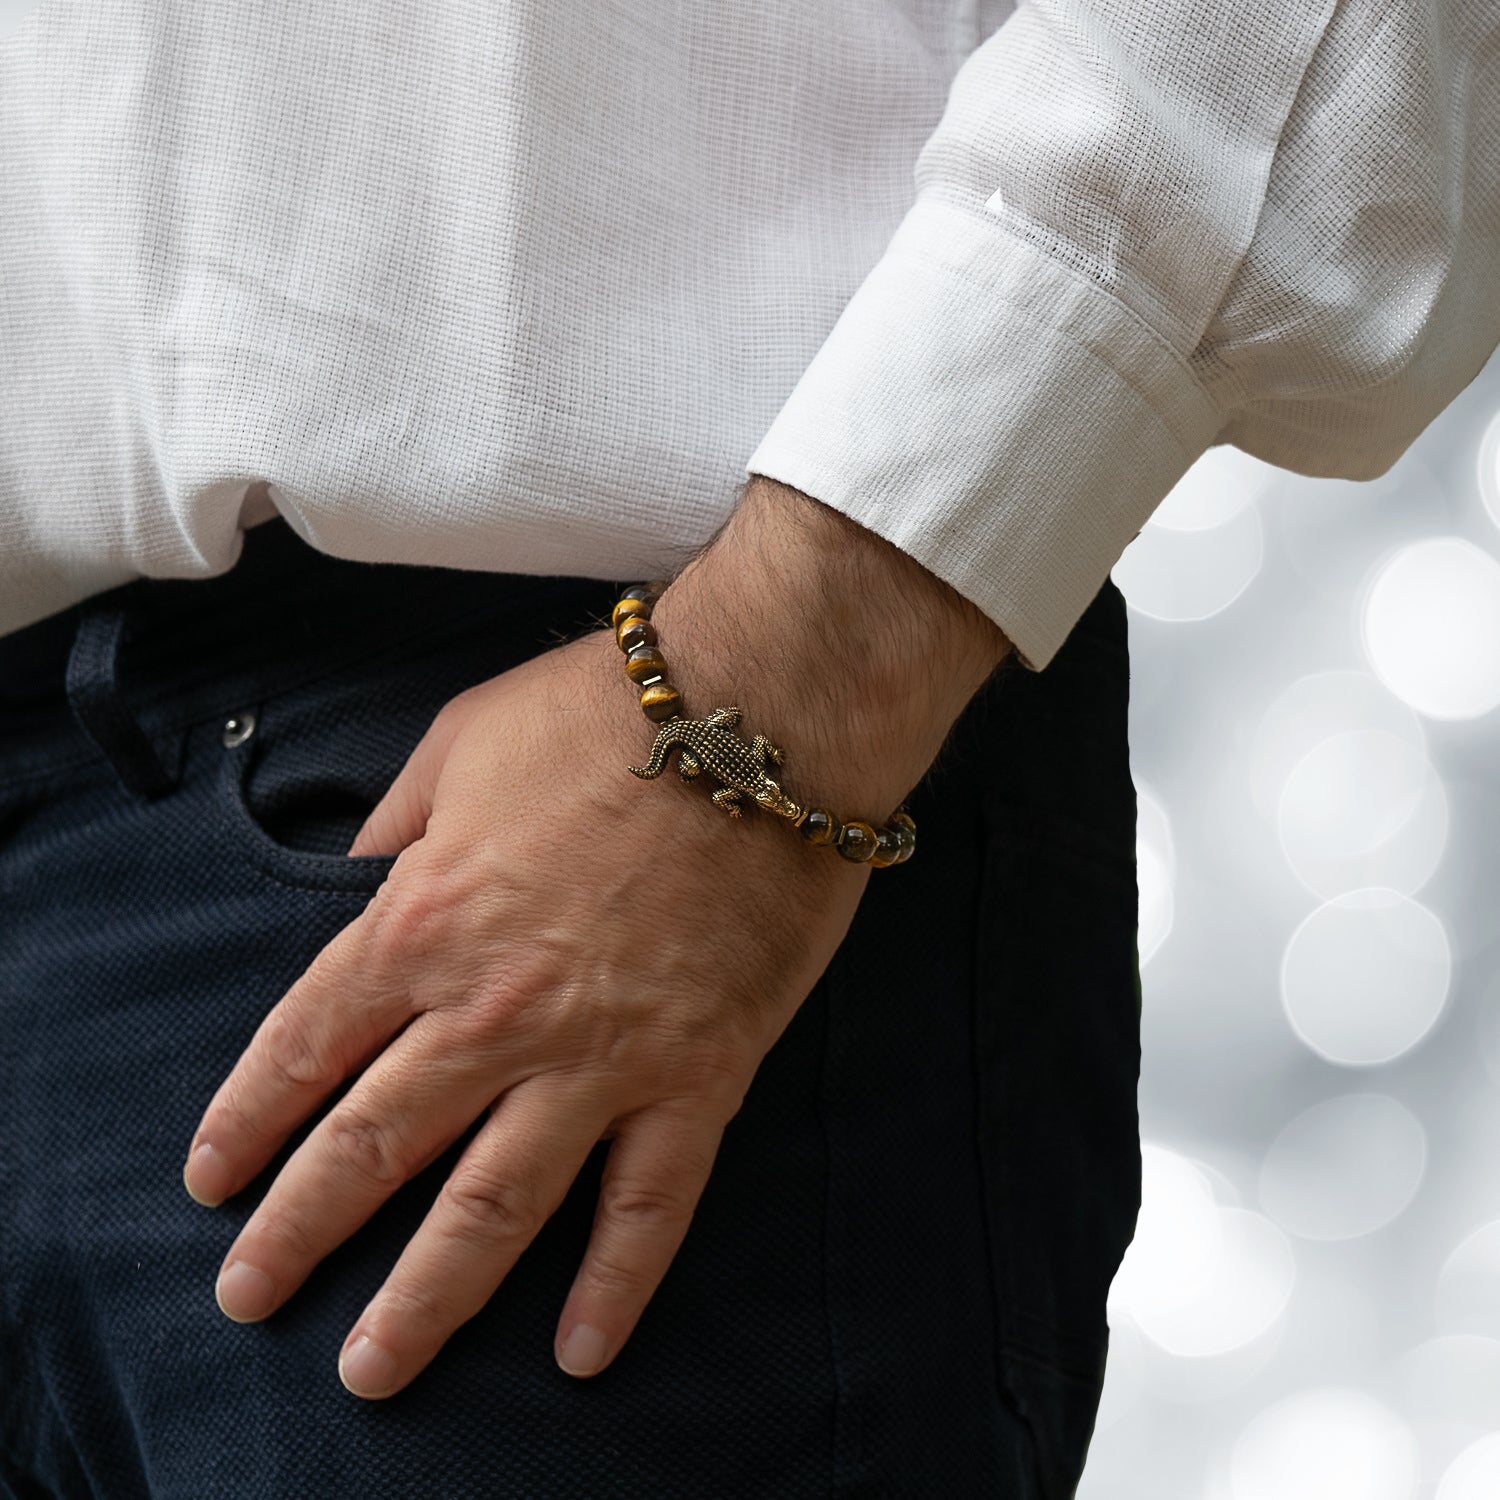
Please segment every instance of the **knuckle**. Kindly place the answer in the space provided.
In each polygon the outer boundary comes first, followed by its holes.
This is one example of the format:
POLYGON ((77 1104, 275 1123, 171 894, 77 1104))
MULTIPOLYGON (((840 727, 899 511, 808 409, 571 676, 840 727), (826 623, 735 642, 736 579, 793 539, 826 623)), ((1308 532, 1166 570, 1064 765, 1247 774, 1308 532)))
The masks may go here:
POLYGON ((222 1154, 226 1145, 233 1143, 240 1152, 261 1144, 267 1130, 259 1111, 245 1101, 246 1088, 243 1078, 236 1076, 203 1121, 202 1133, 217 1144, 222 1154))
POLYGON ((633 1237, 643 1232, 659 1232, 664 1229, 675 1229, 687 1215, 688 1207, 681 1189, 642 1185, 636 1185, 629 1188, 616 1189, 606 1198, 606 1212, 609 1218, 633 1237))
POLYGON ((451 1178, 443 1190, 443 1198, 462 1234, 487 1242, 528 1239, 538 1225, 540 1217, 534 1192, 524 1182, 470 1173, 451 1178))
POLYGON ((590 1290, 610 1301, 638 1300, 643 1291, 648 1292, 656 1283, 656 1279, 608 1246, 600 1246, 591 1251, 588 1264, 587 1277, 590 1290))
POLYGON ((330 1117, 328 1144, 331 1154, 341 1167, 373 1185, 391 1188, 401 1185, 408 1176, 406 1159, 399 1140, 390 1126, 378 1123, 361 1114, 345 1113, 330 1117))
POLYGON ((454 1311, 448 1294, 441 1284, 414 1278, 406 1278, 388 1285, 381 1295, 381 1313, 406 1326, 429 1329, 446 1327, 454 1321, 454 1311))
POLYGON ((331 1088, 340 1080, 337 1071, 317 1050, 304 1022, 296 1016, 296 1012, 283 1005, 270 1013, 265 1022, 264 1043, 266 1056, 279 1079, 299 1087, 318 1087, 331 1088))
POLYGON ((299 1265, 315 1261, 325 1253, 325 1247, 310 1229, 306 1220, 281 1211, 263 1212, 262 1220, 255 1226, 255 1241, 268 1242, 284 1257, 299 1265))
POLYGON ((443 883, 428 865, 412 866, 404 879, 389 878, 378 888, 367 909, 370 925, 371 956, 378 965, 394 969, 414 957, 428 953, 441 942, 454 908, 453 902, 443 883))
POLYGON ((536 992, 525 978, 512 966, 474 973, 466 993, 461 1025, 479 1038, 509 1031, 525 1012, 536 992))
POLYGON ((692 1097, 721 1129, 740 1109, 747 1093, 751 1076, 745 1065, 745 1052, 732 1044, 716 1043, 683 1047, 676 1062, 677 1072, 673 1080, 674 1086, 683 1096, 692 1097))
POLYGON ((684 1234, 693 1209, 687 1193, 679 1187, 636 1185, 606 1193, 601 1209, 600 1223, 589 1250, 587 1276, 593 1289, 607 1298, 632 1301, 649 1294, 659 1279, 658 1266, 664 1246, 676 1246, 684 1234))

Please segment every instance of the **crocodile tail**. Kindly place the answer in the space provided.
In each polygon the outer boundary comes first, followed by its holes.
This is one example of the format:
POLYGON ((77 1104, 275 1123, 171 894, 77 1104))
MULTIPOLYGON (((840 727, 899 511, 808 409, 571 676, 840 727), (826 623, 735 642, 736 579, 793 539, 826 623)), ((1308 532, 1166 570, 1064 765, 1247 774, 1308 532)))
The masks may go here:
POLYGON ((666 733, 659 733, 653 747, 649 761, 645 767, 627 766, 629 772, 642 779, 652 779, 658 777, 665 768, 669 751, 673 742, 666 733))

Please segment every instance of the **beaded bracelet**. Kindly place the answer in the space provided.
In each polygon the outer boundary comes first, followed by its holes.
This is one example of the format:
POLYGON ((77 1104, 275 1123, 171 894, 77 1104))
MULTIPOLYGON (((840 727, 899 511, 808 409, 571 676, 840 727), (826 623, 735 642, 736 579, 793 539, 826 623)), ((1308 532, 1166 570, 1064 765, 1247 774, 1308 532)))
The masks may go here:
POLYGON ((628 588, 613 608, 611 622, 619 648, 625 653, 626 676, 643 689, 640 701, 645 716, 659 727, 648 766, 626 768, 644 780, 661 775, 671 748, 678 749, 678 775, 687 782, 707 771, 723 784, 711 799, 733 817, 741 817, 740 798, 747 796, 769 810, 790 819, 811 845, 833 845, 844 858, 882 868, 904 862, 914 853, 916 825, 903 803, 881 827, 859 819, 842 822, 825 808, 804 807, 793 801, 765 771, 765 759, 781 765, 784 753, 762 734, 748 744, 734 730, 740 719, 739 707, 721 707, 699 720, 685 716, 680 693, 666 681, 666 667, 650 612, 667 584, 653 581, 628 588))

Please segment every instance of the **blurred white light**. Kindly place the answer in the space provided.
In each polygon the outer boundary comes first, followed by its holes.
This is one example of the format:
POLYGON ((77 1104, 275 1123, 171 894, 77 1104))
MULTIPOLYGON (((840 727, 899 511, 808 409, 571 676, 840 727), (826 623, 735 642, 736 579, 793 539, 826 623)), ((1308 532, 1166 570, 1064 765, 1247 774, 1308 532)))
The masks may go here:
POLYGON ((1478 452, 1478 486, 1483 503, 1490 517, 1496 525, 1500 527, 1500 413, 1489 422, 1480 441, 1478 452))
POLYGON ((1173 530, 1194 531, 1220 526, 1268 493, 1285 472, 1251 456, 1230 444, 1219 444, 1203 453, 1153 511, 1147 525, 1173 530))
MULTIPOLYGON (((1318 616, 1338 631, 1338 649, 1357 638, 1357 619, 1348 614, 1349 601, 1359 596, 1372 566, 1401 546, 1453 526, 1447 492, 1452 483, 1424 459, 1418 443, 1380 477, 1358 481, 1288 475, 1267 515, 1276 517, 1279 547, 1303 581, 1295 596, 1284 599, 1308 625, 1318 616), (1337 600, 1338 616, 1324 609, 1337 600)), ((1427 451, 1441 451, 1437 444, 1427 451)))
POLYGON ((1209 1263, 1219 1246, 1221 1235, 1216 1218, 1216 1205, 1208 1179, 1191 1162, 1164 1148, 1142 1143, 1142 1199, 1135 1234, 1112 1283, 1110 1300, 1144 1327, 1159 1313, 1169 1313, 1193 1300, 1207 1280, 1209 1263))
POLYGON ((1289 1397, 1267 1409, 1251 1422, 1235 1444, 1231 1460, 1232 1500, 1407 1500, 1416 1493, 1419 1469, 1416 1439, 1399 1417, 1374 1399, 1354 1390, 1317 1390, 1289 1397))
POLYGON ((1417 711, 1437 719, 1468 719, 1484 714, 1500 703, 1500 562, 1461 536, 1432 537, 1401 549, 1383 565, 1367 592, 1362 613, 1364 654, 1383 682, 1417 711))
POLYGON ((1308 1047, 1333 1062, 1355 1067, 1385 1063, 1407 1052, 1428 1033, 1444 1008, 1451 976, 1450 948, 1444 927, 1431 911, 1396 891, 1375 888, 1346 893, 1315 908, 1293 933, 1282 960, 1280 983, 1283 1005, 1292 1028, 1308 1047))
POLYGON ((1435 1500, 1496 1500, 1500 1495, 1500 1434, 1490 1434, 1476 1442, 1459 1455, 1444 1475, 1437 1489, 1435 1500))
POLYGON ((1276 814, 1288 778, 1307 754, 1331 736, 1360 731, 1386 733, 1426 757, 1426 735, 1416 714, 1369 673, 1358 671, 1328 671, 1299 677, 1280 693, 1261 718, 1248 753, 1251 793, 1257 810, 1266 818, 1276 814))
POLYGON ((1101 1434, 1136 1410, 1142 1396, 1144 1358, 1141 1333, 1129 1319, 1122 1319, 1110 1327, 1106 1375, 1094 1424, 1094 1434, 1101 1434))
POLYGON ((1156 798, 1146 791, 1137 778, 1137 831, 1138 947, 1140 964, 1143 968, 1171 931, 1174 913, 1175 851, 1169 820, 1156 798))
POLYGON ((1450 1254, 1439 1275, 1436 1292, 1436 1321, 1441 1332, 1448 1333, 1467 1333, 1500 1339, 1500 1221, 1494 1221, 1474 1231, 1450 1254))
POLYGON ((1260 510, 1248 504, 1221 524, 1206 529, 1182 530, 1147 524, 1119 557, 1111 575, 1131 608, 1151 618, 1171 622, 1199 621, 1218 614, 1239 598, 1262 568, 1264 547, 1260 510))
POLYGON ((1241 1208, 1216 1209, 1218 1244, 1203 1281, 1192 1301, 1170 1310, 1162 1310, 1141 1326, 1145 1334, 1163 1349, 1176 1356, 1199 1358, 1228 1354, 1258 1339, 1274 1326, 1286 1309, 1295 1279, 1295 1263, 1286 1236, 1263 1215, 1241 1208))
POLYGON ((1128 1314, 1148 1339, 1172 1355, 1199 1358, 1228 1354, 1252 1342, 1272 1328, 1285 1310, 1296 1274, 1290 1246, 1279 1229, 1258 1213, 1216 1204, 1207 1178, 1190 1163, 1161 1147, 1143 1147, 1143 1200, 1136 1233, 1110 1291, 1111 1308, 1128 1314))
POLYGON ((1302 1112, 1281 1131, 1267 1152, 1260 1171, 1261 1206, 1281 1227, 1304 1238, 1327 1241, 1348 1239, 1368 1234, 1391 1222, 1410 1204, 1424 1176, 1427 1158, 1426 1134, 1417 1118, 1396 1100, 1380 1094, 1351 1094, 1321 1102, 1302 1112))
POLYGON ((1296 874, 1313 892, 1326 898, 1351 889, 1383 886, 1411 894, 1427 882, 1440 860, 1448 837, 1448 803, 1443 786, 1423 751, 1399 736, 1380 730, 1358 730, 1330 736, 1307 753, 1288 775, 1278 809, 1277 828, 1283 852, 1296 874))
POLYGON ((1495 1430, 1500 1421, 1500 1341, 1484 1337, 1457 1335, 1430 1339, 1403 1354, 1390 1367, 1390 1378, 1400 1410, 1414 1428, 1422 1450, 1424 1472, 1435 1480, 1464 1448, 1495 1430))

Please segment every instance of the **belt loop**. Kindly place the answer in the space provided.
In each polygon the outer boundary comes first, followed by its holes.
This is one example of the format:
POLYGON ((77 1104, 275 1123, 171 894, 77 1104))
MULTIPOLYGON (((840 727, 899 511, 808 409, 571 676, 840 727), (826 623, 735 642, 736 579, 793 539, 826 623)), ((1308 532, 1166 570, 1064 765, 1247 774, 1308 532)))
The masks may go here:
POLYGON ((124 787, 132 793, 149 799, 168 794, 176 784, 124 700, 119 679, 119 649, 125 622, 125 609, 117 604, 89 607, 86 603, 80 607, 80 617, 66 668, 66 691, 71 711, 82 729, 112 763, 124 787))

